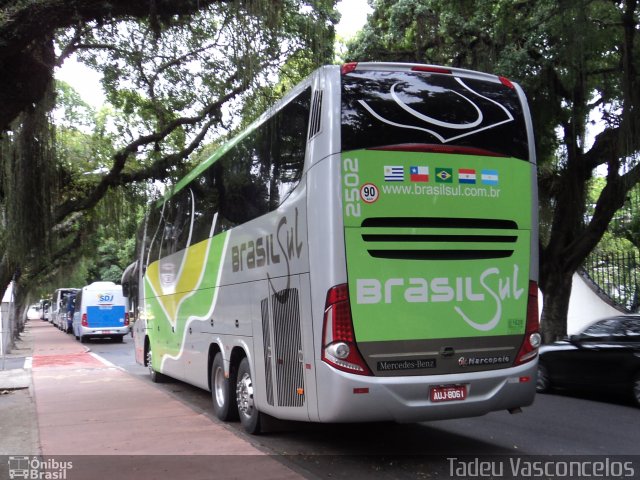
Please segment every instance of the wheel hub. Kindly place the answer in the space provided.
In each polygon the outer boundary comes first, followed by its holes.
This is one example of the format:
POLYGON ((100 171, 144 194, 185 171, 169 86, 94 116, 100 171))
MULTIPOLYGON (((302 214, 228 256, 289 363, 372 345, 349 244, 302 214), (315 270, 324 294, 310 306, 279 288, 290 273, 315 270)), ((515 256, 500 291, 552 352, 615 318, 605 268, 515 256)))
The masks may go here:
POLYGON ((246 372, 238 381, 236 390, 238 409, 244 416, 251 417, 254 407, 254 400, 253 398, 254 394, 252 382, 250 375, 246 372))
POLYGON ((153 374, 152 359, 152 351, 149 349, 147 352, 147 366, 151 375, 153 374))
POLYGON ((225 403, 225 396, 224 383, 225 379, 224 376, 224 370, 221 368, 217 368, 214 375, 214 383, 215 395, 216 401, 219 406, 223 406, 225 403))

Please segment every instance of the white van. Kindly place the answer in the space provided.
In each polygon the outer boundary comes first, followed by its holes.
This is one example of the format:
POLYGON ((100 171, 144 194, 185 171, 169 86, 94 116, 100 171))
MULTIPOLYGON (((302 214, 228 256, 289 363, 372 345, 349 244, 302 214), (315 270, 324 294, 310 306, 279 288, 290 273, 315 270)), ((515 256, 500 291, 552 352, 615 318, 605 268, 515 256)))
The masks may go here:
POLYGON ((73 320, 73 330, 75 337, 83 343, 90 338, 97 338, 108 337, 121 342, 123 338, 129 331, 129 321, 126 309, 126 300, 122 292, 122 286, 111 282, 95 282, 82 288, 76 298, 73 320))

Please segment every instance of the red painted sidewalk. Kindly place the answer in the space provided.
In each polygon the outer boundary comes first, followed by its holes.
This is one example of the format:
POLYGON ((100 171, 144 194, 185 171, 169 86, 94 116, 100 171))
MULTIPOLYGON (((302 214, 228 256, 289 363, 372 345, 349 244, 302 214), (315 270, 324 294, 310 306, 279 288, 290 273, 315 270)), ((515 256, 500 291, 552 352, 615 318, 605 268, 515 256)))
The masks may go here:
POLYGON ((46 457, 76 459, 75 474, 88 467, 91 472, 103 471, 105 477, 66 476, 71 480, 78 478, 107 478, 107 471, 119 478, 130 478, 122 472, 131 472, 131 478, 173 478, 167 474, 172 465, 179 465, 180 478, 248 478, 272 479, 301 478, 296 473, 254 447, 221 424, 193 411, 152 384, 143 381, 117 368, 107 366, 88 353, 88 348, 76 341, 73 336, 64 334, 48 323, 42 322, 32 326, 35 344, 33 359, 33 380, 42 454, 46 457), (152 475, 141 474, 141 467, 147 474, 159 467, 159 471, 152 475), (134 455, 134 457, 107 457, 114 455, 134 455), (98 455, 79 459, 76 455, 98 455), (207 457, 182 457, 192 455, 207 455, 207 457), (128 468, 114 468, 121 463, 128 468), (135 457, 140 455, 164 457, 135 457), (166 455, 182 456, 174 459, 166 455))

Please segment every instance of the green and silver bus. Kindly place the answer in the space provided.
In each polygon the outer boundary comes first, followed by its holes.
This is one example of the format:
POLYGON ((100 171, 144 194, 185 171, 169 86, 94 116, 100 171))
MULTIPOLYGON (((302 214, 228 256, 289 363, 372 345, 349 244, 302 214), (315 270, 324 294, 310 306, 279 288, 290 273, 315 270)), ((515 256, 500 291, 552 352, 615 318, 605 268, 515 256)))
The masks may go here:
POLYGON ((150 210, 138 237, 138 257, 124 281, 137 315, 134 334, 137 361, 149 367, 153 381, 168 375, 212 392, 214 413, 223 421, 239 418, 248 432, 258 432, 262 416, 313 422, 421 421, 482 415, 495 410, 517 411, 533 402, 538 348, 536 164, 531 120, 523 89, 505 78, 467 70, 413 64, 357 63, 319 68, 271 109, 178 182, 150 210))

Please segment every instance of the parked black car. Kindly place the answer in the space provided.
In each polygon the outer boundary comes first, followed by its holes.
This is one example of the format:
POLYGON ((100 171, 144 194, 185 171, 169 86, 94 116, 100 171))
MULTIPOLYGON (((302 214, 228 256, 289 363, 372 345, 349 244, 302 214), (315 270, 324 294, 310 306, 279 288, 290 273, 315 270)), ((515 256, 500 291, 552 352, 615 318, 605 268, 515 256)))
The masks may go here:
POLYGON ((556 386, 561 387, 597 389, 602 392, 625 391, 632 394, 636 404, 640 407, 640 315, 623 315, 600 320, 589 326, 580 334, 571 336, 565 340, 542 346, 540 352, 538 374, 536 388, 538 392, 545 392, 556 386))

